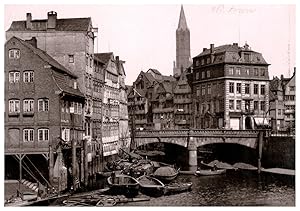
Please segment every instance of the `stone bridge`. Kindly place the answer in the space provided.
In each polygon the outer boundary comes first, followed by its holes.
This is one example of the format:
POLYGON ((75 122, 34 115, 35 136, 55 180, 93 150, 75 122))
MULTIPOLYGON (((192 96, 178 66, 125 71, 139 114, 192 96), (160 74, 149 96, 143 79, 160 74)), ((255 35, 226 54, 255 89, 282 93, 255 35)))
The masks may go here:
POLYGON ((166 143, 175 144, 187 148, 189 152, 189 162, 190 166, 197 166, 197 148, 204 145, 218 143, 239 144, 257 150, 260 142, 262 147, 264 135, 267 134, 265 130, 232 130, 210 129, 192 129, 190 130, 163 130, 139 131, 135 133, 135 138, 134 140, 136 147, 152 143, 166 143))

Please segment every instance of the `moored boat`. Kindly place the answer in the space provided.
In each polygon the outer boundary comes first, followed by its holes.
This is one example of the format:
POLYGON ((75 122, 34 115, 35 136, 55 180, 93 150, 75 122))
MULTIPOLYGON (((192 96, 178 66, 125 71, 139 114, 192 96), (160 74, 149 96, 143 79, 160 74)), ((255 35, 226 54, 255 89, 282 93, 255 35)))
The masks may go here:
POLYGON ((159 180, 153 177, 147 176, 148 175, 143 175, 137 179, 140 185, 140 191, 144 194, 150 196, 156 197, 160 196, 164 194, 165 185, 159 180))
POLYGON ((120 174, 118 175, 113 175, 107 178, 109 179, 107 179, 110 189, 110 191, 114 194, 123 194, 130 197, 137 195, 139 190, 139 183, 136 179, 132 177, 127 175, 120 174))
POLYGON ((196 175, 203 176, 207 176, 220 175, 226 173, 226 169, 209 170, 200 169, 202 170, 198 170, 194 173, 196 173, 196 175))
POLYGON ((153 175, 156 178, 162 181, 163 182, 169 183, 170 182, 176 178, 179 173, 179 168, 177 171, 176 169, 169 166, 165 166, 167 167, 161 167, 156 170, 153 175))
POLYGON ((190 191, 192 188, 192 182, 188 182, 190 183, 176 183, 170 184, 166 186, 165 187, 165 195, 167 195, 179 193, 187 191, 190 191))

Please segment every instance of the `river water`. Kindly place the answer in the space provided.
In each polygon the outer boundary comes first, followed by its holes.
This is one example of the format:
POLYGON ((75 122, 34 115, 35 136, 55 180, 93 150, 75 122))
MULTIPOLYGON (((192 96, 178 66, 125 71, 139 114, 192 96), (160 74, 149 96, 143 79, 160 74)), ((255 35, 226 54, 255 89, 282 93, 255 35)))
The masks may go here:
POLYGON ((242 172, 239 171, 235 172, 227 172, 225 175, 209 176, 180 175, 176 178, 176 182, 193 182, 193 187, 191 191, 174 195, 164 196, 156 198, 151 198, 150 201, 136 202, 132 202, 124 204, 119 204, 116 206, 295 206, 295 184, 294 179, 289 176, 262 175, 258 176, 257 172, 242 172))

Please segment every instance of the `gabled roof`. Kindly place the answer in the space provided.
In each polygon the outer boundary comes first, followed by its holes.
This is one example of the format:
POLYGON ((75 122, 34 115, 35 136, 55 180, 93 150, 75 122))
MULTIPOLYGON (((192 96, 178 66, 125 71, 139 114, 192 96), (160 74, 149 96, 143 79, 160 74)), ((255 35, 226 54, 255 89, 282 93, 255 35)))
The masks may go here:
MULTIPOLYGON (((56 21, 56 25, 55 30, 58 31, 88 31, 89 25, 90 27, 91 18, 89 17, 87 18, 77 18, 61 19, 57 19, 56 21)), ((7 31, 46 31, 47 29, 47 19, 43 19, 41 20, 33 20, 31 21, 32 25, 32 29, 26 29, 26 21, 13 21, 10 27, 7 31)))
POLYGON ((150 68, 147 72, 147 73, 152 72, 158 75, 163 75, 156 69, 154 69, 150 68))
POLYGON ((16 39, 26 47, 33 51, 33 53, 39 56, 39 57, 50 65, 63 72, 75 78, 77 78, 77 76, 71 72, 62 65, 59 63, 53 58, 44 51, 40 50, 42 49, 37 48, 23 40, 14 36, 11 39, 15 38, 16 39))
POLYGON ((93 55, 96 57, 105 64, 107 65, 108 61, 112 58, 113 52, 109 52, 105 53, 97 53, 93 55))
POLYGON ((84 97, 84 95, 79 89, 75 89, 69 86, 69 84, 66 77, 64 77, 61 73, 60 75, 57 71, 56 74, 54 71, 53 76, 53 77, 58 87, 63 91, 72 95, 83 97, 84 97))
POLYGON ((158 82, 157 81, 153 76, 152 74, 146 72, 145 74, 144 72, 145 77, 148 79, 151 84, 152 86, 154 82, 158 82))
POLYGON ((45 62, 49 64, 52 68, 50 71, 52 71, 52 75, 59 89, 64 92, 72 95, 79 96, 84 98, 84 94, 78 89, 73 89, 75 88, 70 87, 69 82, 66 76, 64 75, 66 74, 72 78, 77 80, 77 76, 68 70, 45 52, 33 46, 25 41, 21 39, 16 37, 12 37, 8 42, 13 39, 15 39, 18 41, 27 48, 31 50, 31 51, 45 62))
POLYGON ((270 81, 270 90, 273 91, 278 91, 276 90, 282 91, 282 88, 280 79, 276 76, 275 78, 270 81))

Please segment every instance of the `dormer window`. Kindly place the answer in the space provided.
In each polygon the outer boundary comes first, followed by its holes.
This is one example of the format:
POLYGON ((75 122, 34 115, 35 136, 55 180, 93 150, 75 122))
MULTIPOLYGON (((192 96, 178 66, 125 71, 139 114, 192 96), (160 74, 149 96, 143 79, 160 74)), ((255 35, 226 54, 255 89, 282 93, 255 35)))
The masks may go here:
POLYGON ((20 50, 18 49, 13 49, 9 50, 9 58, 12 59, 19 59, 20 57, 20 50))
POLYGON ((74 81, 73 86, 74 89, 77 89, 77 81, 74 81))
POLYGON ((69 55, 69 63, 74 63, 74 55, 69 55))
POLYGON ((248 53, 244 53, 244 58, 245 62, 250 62, 250 54, 248 53))

